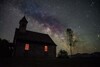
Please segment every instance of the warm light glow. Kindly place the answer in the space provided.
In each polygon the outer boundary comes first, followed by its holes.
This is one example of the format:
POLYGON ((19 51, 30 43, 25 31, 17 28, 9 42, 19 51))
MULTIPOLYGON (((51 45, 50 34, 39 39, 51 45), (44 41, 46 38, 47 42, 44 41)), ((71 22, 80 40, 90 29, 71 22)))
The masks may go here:
POLYGON ((44 47, 44 51, 47 52, 48 50, 48 46, 45 45, 44 47))
POLYGON ((25 50, 29 50, 29 44, 25 44, 25 50))

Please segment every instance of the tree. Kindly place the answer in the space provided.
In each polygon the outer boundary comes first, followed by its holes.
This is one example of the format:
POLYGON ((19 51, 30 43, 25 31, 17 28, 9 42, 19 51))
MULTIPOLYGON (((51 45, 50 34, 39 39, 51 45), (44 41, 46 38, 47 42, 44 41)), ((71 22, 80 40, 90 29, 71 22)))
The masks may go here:
POLYGON ((3 39, 2 41, 0 38, 0 57, 11 57, 12 53, 11 49, 9 48, 11 47, 10 44, 7 40, 3 39))
POLYGON ((66 32, 67 32, 69 43, 70 49, 70 53, 72 56, 72 52, 73 40, 73 32, 69 27, 66 32))
POLYGON ((61 49, 58 54, 58 58, 69 58, 68 55, 67 51, 61 49))
POLYGON ((1 43, 2 41, 0 37, 0 39, 0 45, 1 47, 1 43))

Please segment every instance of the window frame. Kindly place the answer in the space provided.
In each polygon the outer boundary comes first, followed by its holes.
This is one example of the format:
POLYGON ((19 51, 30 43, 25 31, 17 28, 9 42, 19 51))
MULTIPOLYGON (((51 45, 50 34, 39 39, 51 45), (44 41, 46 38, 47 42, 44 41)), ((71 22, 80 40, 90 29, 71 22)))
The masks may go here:
POLYGON ((25 43, 24 49, 25 51, 29 51, 30 49, 30 44, 29 43, 25 43))
POLYGON ((44 52, 48 52, 48 45, 44 45, 44 52))

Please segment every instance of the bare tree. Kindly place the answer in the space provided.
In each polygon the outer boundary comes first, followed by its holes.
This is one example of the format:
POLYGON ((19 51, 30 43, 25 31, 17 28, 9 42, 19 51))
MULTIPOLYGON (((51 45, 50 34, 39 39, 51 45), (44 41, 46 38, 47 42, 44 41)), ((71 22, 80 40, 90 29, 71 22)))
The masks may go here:
POLYGON ((73 41, 73 31, 69 28, 67 28, 67 31, 66 31, 69 43, 70 49, 70 55, 72 55, 72 51, 73 41))

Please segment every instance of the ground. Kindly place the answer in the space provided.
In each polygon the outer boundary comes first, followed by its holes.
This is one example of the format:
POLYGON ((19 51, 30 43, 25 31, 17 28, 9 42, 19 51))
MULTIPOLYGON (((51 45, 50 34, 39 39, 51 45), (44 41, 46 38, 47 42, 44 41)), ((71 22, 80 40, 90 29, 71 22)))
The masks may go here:
POLYGON ((73 58, 75 59, 46 59, 48 60, 44 59, 39 59, 25 58, 0 58, 1 59, 0 62, 0 67, 100 67, 100 58, 96 59, 79 59, 77 58, 78 59, 73 58))

